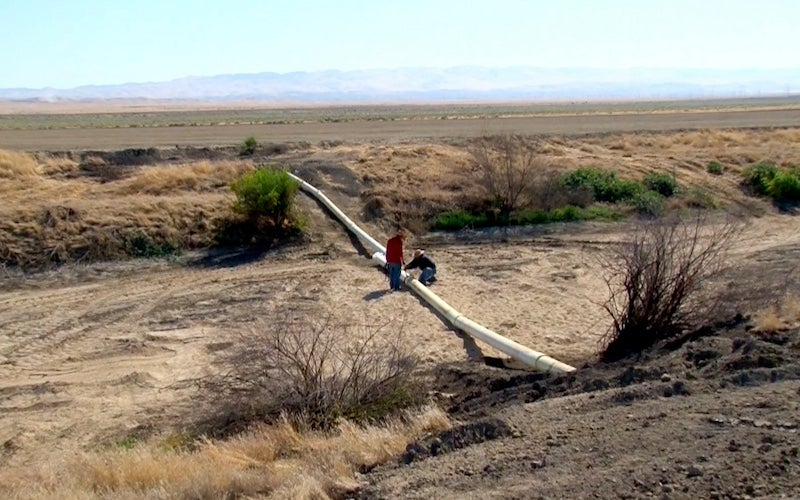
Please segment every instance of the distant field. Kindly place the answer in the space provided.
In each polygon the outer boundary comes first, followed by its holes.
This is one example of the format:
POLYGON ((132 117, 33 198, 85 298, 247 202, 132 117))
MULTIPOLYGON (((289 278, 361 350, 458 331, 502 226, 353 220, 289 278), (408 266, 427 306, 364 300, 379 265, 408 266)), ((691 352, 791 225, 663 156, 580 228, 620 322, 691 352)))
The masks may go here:
POLYGON ((222 104, 174 101, 156 102, 64 103, 0 102, 0 130, 10 130, 78 128, 120 128, 315 123, 361 121, 430 120, 442 119, 522 117, 539 115, 617 113, 644 113, 659 112, 772 109, 800 108, 800 97, 788 97, 691 101, 508 103, 454 104, 354 105, 277 107, 256 103, 240 103, 222 104))
POLYGON ((359 141, 383 138, 398 140, 471 136, 510 131, 526 134, 580 134, 597 132, 724 127, 794 126, 800 124, 800 96, 786 97, 681 101, 440 104, 350 105, 278 107, 257 103, 229 103, 120 101, 97 103, 0 102, 0 148, 29 150, 96 149, 185 145, 225 145, 237 143, 251 134, 262 141, 286 142, 338 140, 359 141))
POLYGON ((611 132, 660 131, 714 128, 751 128, 800 126, 800 105, 794 100, 741 100, 655 103, 498 105, 346 107, 282 109, 249 109, 143 111, 117 110, 113 112, 65 113, 31 112, 0 115, 0 148, 30 151, 47 151, 187 146, 212 146, 237 144, 250 135, 264 143, 340 141, 355 142, 380 140, 394 142, 424 139, 454 139, 499 133, 580 135, 611 132))

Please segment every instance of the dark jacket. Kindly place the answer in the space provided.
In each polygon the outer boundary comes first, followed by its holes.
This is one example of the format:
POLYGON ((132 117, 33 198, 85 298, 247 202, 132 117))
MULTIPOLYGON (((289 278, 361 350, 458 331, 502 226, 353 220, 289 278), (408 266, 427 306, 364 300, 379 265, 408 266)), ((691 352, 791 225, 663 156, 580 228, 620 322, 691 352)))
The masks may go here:
POLYGON ((417 268, 421 269, 430 268, 436 269, 436 263, 424 253, 418 257, 414 258, 406 267, 406 269, 412 269, 417 268))

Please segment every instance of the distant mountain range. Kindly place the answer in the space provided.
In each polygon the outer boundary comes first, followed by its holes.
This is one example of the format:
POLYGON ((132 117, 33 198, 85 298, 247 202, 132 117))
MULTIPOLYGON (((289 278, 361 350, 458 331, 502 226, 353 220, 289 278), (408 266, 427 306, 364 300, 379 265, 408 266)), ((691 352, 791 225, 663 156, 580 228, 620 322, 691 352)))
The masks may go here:
POLYGON ((280 103, 360 103, 534 100, 667 99, 722 97, 743 97, 800 94, 800 69, 752 70, 636 69, 582 69, 454 67, 445 69, 419 68, 279 73, 235 74, 200 77, 192 76, 164 82, 132 83, 113 85, 90 85, 67 89, 46 88, 42 89, 0 89, 0 100, 54 102, 135 99, 229 101, 266 101, 280 103))

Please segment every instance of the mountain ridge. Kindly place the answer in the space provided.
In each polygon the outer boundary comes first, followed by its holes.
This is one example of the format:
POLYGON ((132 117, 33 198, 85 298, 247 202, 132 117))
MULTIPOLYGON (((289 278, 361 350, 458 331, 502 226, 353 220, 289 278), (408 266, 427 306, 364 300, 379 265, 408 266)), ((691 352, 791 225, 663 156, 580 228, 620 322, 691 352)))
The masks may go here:
POLYGON ((187 76, 167 81, 140 82, 106 85, 87 85, 66 89, 48 87, 39 89, 20 88, 0 89, 0 100, 57 102, 64 101, 132 99, 229 101, 244 100, 280 102, 339 102, 370 103, 382 101, 544 100, 576 99, 749 97, 800 93, 800 69, 734 70, 632 68, 628 69, 555 68, 457 66, 449 68, 408 68, 341 71, 333 70, 281 73, 270 72, 225 74, 209 76, 187 76))

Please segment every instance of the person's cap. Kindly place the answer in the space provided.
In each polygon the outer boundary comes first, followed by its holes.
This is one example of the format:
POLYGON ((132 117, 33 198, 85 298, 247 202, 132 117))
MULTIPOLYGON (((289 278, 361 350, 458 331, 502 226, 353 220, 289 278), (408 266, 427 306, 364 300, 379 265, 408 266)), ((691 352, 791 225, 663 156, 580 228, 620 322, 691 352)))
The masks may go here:
POLYGON ((425 252, 421 249, 416 249, 414 252, 414 256, 415 258, 420 256, 425 252))

